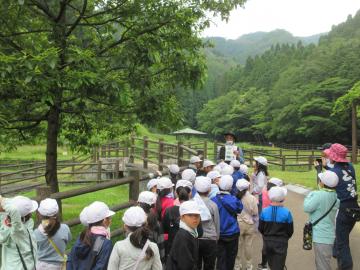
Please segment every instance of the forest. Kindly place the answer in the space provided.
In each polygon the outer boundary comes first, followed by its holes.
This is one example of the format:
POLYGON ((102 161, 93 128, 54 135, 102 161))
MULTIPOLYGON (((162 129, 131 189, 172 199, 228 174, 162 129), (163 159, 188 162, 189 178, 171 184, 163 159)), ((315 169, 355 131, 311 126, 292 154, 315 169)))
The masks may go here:
POLYGON ((272 141, 306 143, 304 142, 319 143, 334 141, 349 143, 351 139, 351 99, 340 98, 347 95, 352 88, 353 101, 358 96, 359 88, 354 87, 360 76, 360 11, 353 17, 349 15, 345 22, 333 27, 330 32, 321 36, 318 43, 299 40, 292 40, 287 43, 272 45, 271 48, 260 54, 248 57, 244 64, 239 63, 239 57, 230 56, 225 54, 221 55, 208 52, 208 79, 205 90, 193 91, 192 95, 200 95, 205 102, 197 99, 195 106, 188 105, 188 109, 193 109, 191 114, 195 118, 185 117, 187 124, 215 136, 220 136, 223 132, 230 130, 235 131, 241 140, 254 141, 272 141), (338 106, 341 100, 343 106, 338 106), (220 72, 219 67, 225 72, 220 72))

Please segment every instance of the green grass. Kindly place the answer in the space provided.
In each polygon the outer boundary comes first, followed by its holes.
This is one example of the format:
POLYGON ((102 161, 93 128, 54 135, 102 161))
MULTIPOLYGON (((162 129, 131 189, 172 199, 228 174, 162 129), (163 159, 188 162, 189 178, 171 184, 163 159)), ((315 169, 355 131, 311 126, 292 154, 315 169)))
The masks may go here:
MULTIPOLYGON (((39 160, 44 161, 45 159, 46 147, 45 143, 44 145, 25 145, 17 147, 17 149, 10 152, 0 152, 0 160, 22 160, 26 161, 35 160, 39 160)), ((73 154, 70 150, 65 148, 66 147, 58 147, 58 159, 61 160, 65 160, 70 159, 72 158, 73 154)))

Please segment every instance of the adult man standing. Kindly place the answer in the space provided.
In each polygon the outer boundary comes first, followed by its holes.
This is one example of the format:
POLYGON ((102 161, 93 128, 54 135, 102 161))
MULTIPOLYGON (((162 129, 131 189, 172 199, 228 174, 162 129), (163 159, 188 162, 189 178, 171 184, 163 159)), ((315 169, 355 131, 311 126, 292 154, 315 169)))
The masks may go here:
POLYGON ((224 161, 229 164, 233 160, 237 160, 241 162, 239 163, 244 163, 244 161, 243 152, 241 148, 235 145, 236 138, 235 134, 231 132, 228 132, 224 134, 225 140, 225 145, 220 147, 220 148, 217 155, 217 161, 218 163, 222 161, 224 161))

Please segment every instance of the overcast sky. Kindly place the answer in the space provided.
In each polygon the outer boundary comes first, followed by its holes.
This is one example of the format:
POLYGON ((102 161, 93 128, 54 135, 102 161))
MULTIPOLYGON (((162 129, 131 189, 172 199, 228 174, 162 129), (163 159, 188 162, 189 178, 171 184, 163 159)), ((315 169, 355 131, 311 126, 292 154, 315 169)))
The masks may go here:
POLYGON ((360 9, 360 0, 248 0, 245 4, 245 8, 240 8, 232 12, 228 23, 224 22, 217 18, 212 19, 214 22, 211 27, 204 31, 203 36, 219 36, 231 39, 235 39, 244 34, 260 31, 270 31, 276 29, 284 29, 296 36, 307 36, 330 31, 332 26, 344 22, 349 14, 355 15, 356 11, 360 9))

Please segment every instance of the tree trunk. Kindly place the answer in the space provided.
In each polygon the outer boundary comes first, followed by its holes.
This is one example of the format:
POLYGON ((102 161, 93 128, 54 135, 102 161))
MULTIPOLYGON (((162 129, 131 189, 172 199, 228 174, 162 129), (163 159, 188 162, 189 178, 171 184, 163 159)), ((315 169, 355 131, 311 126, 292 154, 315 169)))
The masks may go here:
POLYGON ((51 187, 51 193, 55 193, 59 191, 58 181, 57 174, 57 147, 59 128, 59 109, 53 105, 50 109, 48 116, 47 138, 46 159, 46 171, 45 176, 47 185, 51 187))
POLYGON ((357 111, 356 104, 353 100, 352 105, 352 163, 357 163, 357 150, 358 152, 357 145, 357 111))

